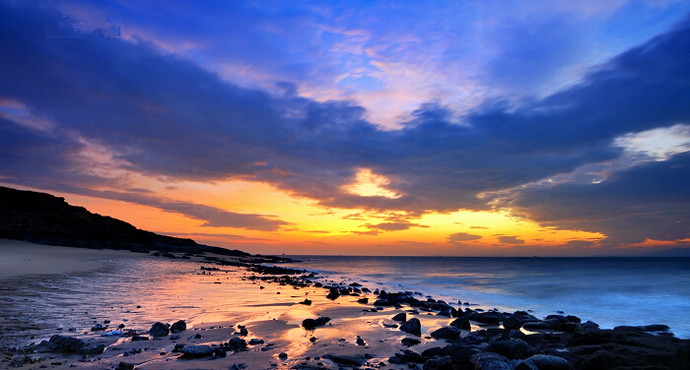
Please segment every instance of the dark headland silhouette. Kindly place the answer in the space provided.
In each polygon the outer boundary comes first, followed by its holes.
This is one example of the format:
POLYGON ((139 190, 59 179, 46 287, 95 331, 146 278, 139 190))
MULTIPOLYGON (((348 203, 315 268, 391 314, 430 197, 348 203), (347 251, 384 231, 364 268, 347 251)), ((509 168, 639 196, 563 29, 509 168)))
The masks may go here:
POLYGON ((229 256, 250 256, 250 254, 237 250, 232 250, 198 244, 193 240, 162 235, 139 229, 129 223, 110 217, 92 213, 83 207, 69 205, 63 198, 44 193, 20 190, 0 186, 0 239, 21 240, 41 244, 97 249, 108 249, 129 250, 139 252, 170 252, 197 253, 206 252, 229 256))

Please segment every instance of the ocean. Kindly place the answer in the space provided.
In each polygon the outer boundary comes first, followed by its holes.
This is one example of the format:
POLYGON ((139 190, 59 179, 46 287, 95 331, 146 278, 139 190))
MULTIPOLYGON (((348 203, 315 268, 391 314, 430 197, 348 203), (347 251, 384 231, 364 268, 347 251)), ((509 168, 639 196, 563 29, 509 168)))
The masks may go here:
POLYGON ((451 302, 471 303, 469 307, 487 309, 496 308, 503 311, 530 310, 537 318, 561 312, 596 322, 604 329, 622 325, 641 325, 662 323, 668 325, 677 337, 690 339, 690 268, 690 258, 623 258, 613 257, 591 258, 501 258, 459 257, 367 257, 345 256, 294 256, 302 261, 295 266, 316 271, 336 281, 364 281, 366 286, 394 291, 413 291, 451 302))

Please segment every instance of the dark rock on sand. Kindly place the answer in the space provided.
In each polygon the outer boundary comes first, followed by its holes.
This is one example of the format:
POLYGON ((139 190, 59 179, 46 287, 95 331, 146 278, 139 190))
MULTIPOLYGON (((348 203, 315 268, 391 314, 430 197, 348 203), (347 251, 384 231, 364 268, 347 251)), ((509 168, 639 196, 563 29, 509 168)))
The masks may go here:
POLYGON ((395 321, 403 322, 403 323, 407 321, 406 314, 405 312, 401 312, 403 313, 399 313, 392 317, 391 319, 395 321))
POLYGON ((207 345, 194 345, 190 346, 185 346, 179 350, 183 355, 183 357, 188 358, 194 358, 207 357, 216 355, 220 355, 219 348, 207 345))
POLYGON ((471 329, 471 325, 468 318, 463 316, 458 318, 454 320, 450 323, 450 326, 463 330, 469 330, 471 329))
POLYGON ((369 299, 365 297, 363 298, 361 298, 357 300, 358 303, 363 304, 367 304, 369 299))
POLYGON ((316 319, 307 319, 303 320, 302 325, 305 329, 309 330, 313 330, 317 327, 322 326, 329 322, 331 318, 325 317, 320 317, 316 319))
POLYGON ((95 324, 91 329, 91 331, 102 331, 106 330, 106 327, 100 324, 95 324))
POLYGON ((536 349, 523 340, 519 339, 512 339, 508 340, 501 340, 490 343, 488 347, 488 351, 497 353, 510 359, 524 359, 536 353, 536 349))
POLYGON ((115 369, 118 370, 132 370, 135 368, 134 364, 129 363, 122 361, 121 361, 115 369))
POLYGON ((420 320, 416 318, 412 318, 401 325, 399 329, 402 331, 409 333, 414 335, 421 336, 421 324, 420 320))
POLYGON ((312 301, 308 299, 305 298, 304 301, 299 302, 299 304, 301 304, 309 306, 312 304, 312 301))
POLYGON ((327 298, 333 300, 337 299, 340 295, 340 292, 336 289, 331 289, 326 297, 327 298))
POLYGON ((254 345, 263 344, 265 340, 254 338, 247 343, 250 345, 254 345))
POLYGON ((538 354, 528 358, 520 363, 514 368, 517 370, 570 370, 574 369, 573 365, 567 360, 561 357, 543 354, 538 354))
POLYGON ((358 355, 354 354, 350 355, 338 354, 328 354, 323 357, 328 359, 332 361, 337 364, 344 365, 357 366, 361 366, 368 360, 362 355, 358 355))
POLYGON ((366 343, 361 337, 357 336, 356 343, 357 345, 362 346, 366 345, 366 343))
POLYGON ((453 362, 451 356, 439 356, 430 359, 425 362, 423 366, 424 370, 453 370, 453 362))
POLYGON ((422 342, 418 339, 406 337, 407 338, 403 338, 401 341, 402 344, 408 347, 421 343, 422 342))
POLYGON ((473 356, 475 367, 473 367, 477 370, 512 370, 512 369, 507 358, 498 354, 491 352, 481 352, 473 356))
POLYGON ((90 344, 92 345, 87 345, 78 350, 78 353, 82 355, 96 355, 100 354, 104 352, 105 346, 102 344, 90 344))
POLYGON ((282 352, 279 354, 279 358, 283 359, 287 359, 288 357, 288 356, 286 352, 282 352))
POLYGON ((77 338, 58 335, 54 335, 47 341, 42 342, 35 348, 39 352, 47 352, 70 353, 78 353, 84 355, 94 355, 103 353, 104 349, 104 345, 100 344, 92 344, 88 345, 82 340, 77 338))
MULTIPOLYGON (((235 352, 243 351, 247 350, 247 343, 244 339, 240 338, 232 338, 223 346, 227 350, 231 350, 235 352)), ((271 347, 272 344, 267 345, 271 347)))
POLYGON ((415 363, 423 363, 427 360, 423 356, 418 353, 408 349, 404 349, 403 353, 397 353, 392 357, 388 359, 390 363, 398 364, 415 363))
POLYGON ((455 327, 451 326, 449 327, 443 327, 439 329, 436 330, 429 335, 435 339, 447 339, 451 340, 456 339, 460 336, 461 332, 461 330, 455 327))
POLYGON ((169 330, 168 326, 162 323, 158 322, 154 323, 156 324, 153 324, 148 333, 154 337, 161 337, 166 336, 169 334, 169 330))
POLYGON ((149 340, 149 338, 148 336, 136 335, 137 334, 133 335, 131 341, 144 341, 149 340))
POLYGON ((484 312, 473 315, 470 319, 481 323, 488 324, 498 324, 505 320, 507 317, 506 315, 500 312, 492 311, 484 312))
POLYGON ((171 325, 170 330, 170 332, 174 333, 178 333, 186 330, 186 322, 182 320, 179 320, 171 325))

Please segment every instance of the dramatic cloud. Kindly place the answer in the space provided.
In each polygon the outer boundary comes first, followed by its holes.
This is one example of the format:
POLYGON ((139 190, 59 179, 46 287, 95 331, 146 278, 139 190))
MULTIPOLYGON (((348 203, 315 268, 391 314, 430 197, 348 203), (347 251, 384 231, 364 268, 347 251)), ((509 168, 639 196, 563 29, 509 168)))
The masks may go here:
MULTIPOLYGON (((295 86, 288 83, 252 89, 199 64, 199 59, 163 47, 185 37, 183 31, 156 40, 116 38, 102 31, 78 32, 76 20, 54 9, 24 3, 0 2, 0 70, 0 101, 18 102, 26 113, 51 123, 52 129, 29 127, 5 114, 0 122, 0 175, 5 182, 86 192, 91 185, 107 186, 114 178, 84 158, 94 145, 106 152, 112 169, 182 181, 210 182, 237 179, 267 183, 294 195, 314 199, 322 206, 379 211, 402 211, 406 217, 366 226, 369 233, 423 227, 405 219, 431 212, 493 209, 479 194, 515 188, 619 157, 624 149, 614 144, 618 138, 650 129, 690 123, 690 21, 686 19, 671 30, 588 71, 579 82, 538 100, 489 100, 464 110, 460 118, 450 106, 434 103, 422 104, 399 122, 399 130, 384 130, 368 120, 368 110, 350 100, 321 101, 297 95, 295 86), (384 182, 392 197, 347 191, 363 171, 384 182)), ((665 240, 687 237, 687 211, 658 200, 665 189, 659 179, 682 181, 683 155, 678 154, 665 162, 655 162, 617 174, 597 186, 568 184, 521 193, 516 203, 523 212, 549 225, 607 232, 612 241, 632 242, 651 238, 665 240), (603 205, 617 200, 628 214, 614 223, 603 205), (582 208, 595 199, 598 213, 590 215, 582 208), (625 228, 633 228, 645 220, 650 227, 636 229, 623 238, 625 228), (645 217, 635 204, 649 205, 645 217), (640 176, 653 175, 644 188, 640 176), (565 214, 588 216, 589 223, 565 214)), ((497 80, 519 85, 539 74, 540 67, 555 75, 575 55, 560 53, 554 46, 573 37, 573 26, 565 23, 549 37, 536 37, 554 24, 546 22, 524 33, 541 43, 524 46, 516 42, 496 53, 496 71, 512 58, 518 62, 511 74, 490 73, 497 80), (533 70, 529 56, 545 49, 553 51, 533 70)), ((225 226, 261 230, 275 230, 289 223, 266 215, 236 213, 191 202, 160 198, 140 191, 100 191, 97 196, 144 204, 204 221, 206 226, 225 226)), ((256 47, 238 39, 231 39, 233 62, 257 65, 273 58, 278 64, 264 67, 291 78, 311 76, 315 66, 279 65, 280 55, 310 60, 308 50, 271 49, 280 41, 304 36, 293 34, 271 14, 262 25, 275 30, 277 39, 257 41, 256 47)), ((403 43, 400 48, 412 56, 416 43, 403 43)), ((201 27, 193 26, 189 41, 197 40, 201 27)), ((395 48, 375 51, 377 56, 394 55, 395 48)), ((124 14, 115 2, 104 9, 124 14)), ((317 11, 298 19, 312 23, 317 11)), ((512 27, 508 39, 524 37, 512 27)), ((148 31, 166 28, 159 19, 148 31)), ((503 237, 508 244, 523 242, 515 237, 503 237)), ((246 19, 236 26, 255 30, 246 19)), ((469 237, 459 232, 455 238, 469 237)))
POLYGON ((615 174, 601 183, 587 184, 564 184, 548 189, 527 192, 523 194, 517 204, 521 211, 541 222, 564 228, 601 231, 608 235, 608 242, 612 244, 643 242, 647 239, 660 240, 676 240, 690 238, 690 191, 690 152, 677 155, 667 161, 653 162, 615 174))

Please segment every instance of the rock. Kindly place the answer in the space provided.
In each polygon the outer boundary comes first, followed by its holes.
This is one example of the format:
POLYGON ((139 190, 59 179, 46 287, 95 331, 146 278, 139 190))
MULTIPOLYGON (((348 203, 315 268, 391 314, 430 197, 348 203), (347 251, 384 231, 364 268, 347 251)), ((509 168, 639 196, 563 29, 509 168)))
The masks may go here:
POLYGON ((302 325, 305 329, 309 330, 313 330, 317 327, 322 326, 329 322, 331 318, 325 317, 320 317, 316 319, 307 319, 303 320, 302 325))
POLYGON ((421 343, 422 342, 418 339, 406 337, 407 338, 403 338, 401 341, 402 344, 408 347, 421 343))
POLYGON ((402 354, 396 352, 395 356, 390 358, 388 362, 397 363, 423 363, 426 361, 424 357, 418 353, 408 349, 405 349, 402 354))
POLYGON ((443 356, 441 357, 435 357, 426 361, 423 366, 423 370, 453 370, 453 364, 451 356, 443 356))
POLYGON ((283 359, 287 359, 288 357, 288 356, 286 352, 282 352, 279 354, 279 358, 283 359))
POLYGON ((361 298, 357 300, 358 303, 363 304, 367 304, 369 299, 365 297, 363 298, 361 298))
MULTIPOLYGON (((247 349, 247 343, 244 339, 238 338, 231 338, 226 344, 225 346, 226 350, 231 350, 235 352, 244 351, 247 349)), ((267 345, 271 347, 272 344, 267 345)))
POLYGON ((579 325, 575 331, 576 334, 584 336, 589 336, 597 334, 600 332, 599 325, 591 321, 586 321, 586 322, 579 325))
POLYGON ((239 330, 240 329, 238 334, 241 336, 247 336, 248 334, 248 330, 245 326, 239 325, 238 326, 239 330))
POLYGON ((60 352, 75 353, 87 345, 83 341, 77 338, 58 335, 53 335, 49 340, 49 346, 53 352, 60 352))
POLYGON ((461 332, 461 330, 455 327, 451 326, 449 327, 443 327, 435 331, 430 334, 434 339, 449 339, 451 340, 456 339, 460 336, 461 332))
POLYGON ((174 335, 170 335, 169 338, 172 340, 176 340, 180 339, 180 336, 176 334, 172 334, 174 335))
POLYGON ((180 343, 176 343, 174 347, 172 351, 172 352, 176 353, 180 352, 181 349, 185 347, 185 345, 180 343))
POLYGON ((488 347, 488 351, 497 353, 510 359, 523 359, 535 354, 537 350, 522 339, 511 339, 509 340, 503 340, 490 343, 488 347))
POLYGON ((116 370, 132 370, 136 367, 133 364, 122 361, 121 361, 116 368, 116 370))
POLYGON ((327 298, 333 300, 337 299, 340 295, 339 291, 336 289, 331 289, 329 293, 326 297, 327 298))
POLYGON ((506 315, 500 312, 492 311, 487 312, 483 312, 473 316, 471 319, 478 322, 488 324, 498 324, 506 319, 506 315))
POLYGON ((362 346, 366 345, 366 343, 361 337, 357 336, 356 343, 357 345, 362 346))
POLYGON ((475 370, 511 370, 511 367, 509 363, 507 358, 498 354, 490 352, 480 352, 474 356, 475 370))
POLYGON ((250 340, 248 344, 250 345, 254 345, 263 344, 264 342, 265 341, 260 339, 254 338, 250 340))
POLYGON ((312 304, 312 301, 308 299, 305 298, 304 301, 299 302, 299 304, 301 304, 309 306, 312 304))
POLYGON ((392 317, 391 319, 395 321, 403 322, 403 323, 407 321, 406 314, 405 312, 401 312, 403 313, 399 313, 392 317))
POLYGON ((336 354, 328 354, 323 357, 328 359, 332 361, 337 364, 344 365, 348 365, 361 366, 368 360, 362 355, 354 354, 350 355, 336 354))
POLYGON ((516 370, 530 370, 534 369, 543 370, 570 370, 574 369, 571 363, 565 359, 561 357, 550 355, 542 354, 538 354, 530 357, 526 359, 516 366, 516 370))
POLYGON ((421 322, 416 318, 412 318, 401 325, 399 329, 403 331, 417 336, 421 336, 421 322))
POLYGON ((95 324, 91 329, 91 331, 102 331, 106 330, 106 327, 100 324, 95 324))
POLYGON ((465 330, 469 330, 471 329, 471 325, 468 318, 466 317, 461 317, 456 319, 450 323, 450 326, 460 329, 465 330))
POLYGON ((95 355, 103 353, 105 348, 103 344, 91 344, 93 345, 88 345, 83 347, 79 349, 78 353, 84 355, 95 355))
POLYGON ((670 330, 669 326, 661 324, 657 324, 655 325, 651 325, 641 326, 640 328, 645 331, 650 332, 663 332, 668 331, 670 330))
POLYGON ((148 333, 154 337, 161 337, 166 336, 170 333, 169 332, 168 326, 162 323, 158 322, 154 323, 156 324, 153 324, 148 333))
POLYGON ((186 322, 182 320, 179 320, 171 325, 170 330, 170 332, 174 333, 178 333, 186 330, 186 322))
POLYGON ((149 338, 148 336, 144 336, 138 335, 134 334, 136 335, 133 335, 131 341, 144 341, 149 340, 149 338))
POLYGON ((214 355, 218 349, 218 348, 212 346, 206 345, 193 345, 191 346, 185 346, 179 350, 183 355, 185 357, 189 358, 193 358, 206 357, 214 355))

